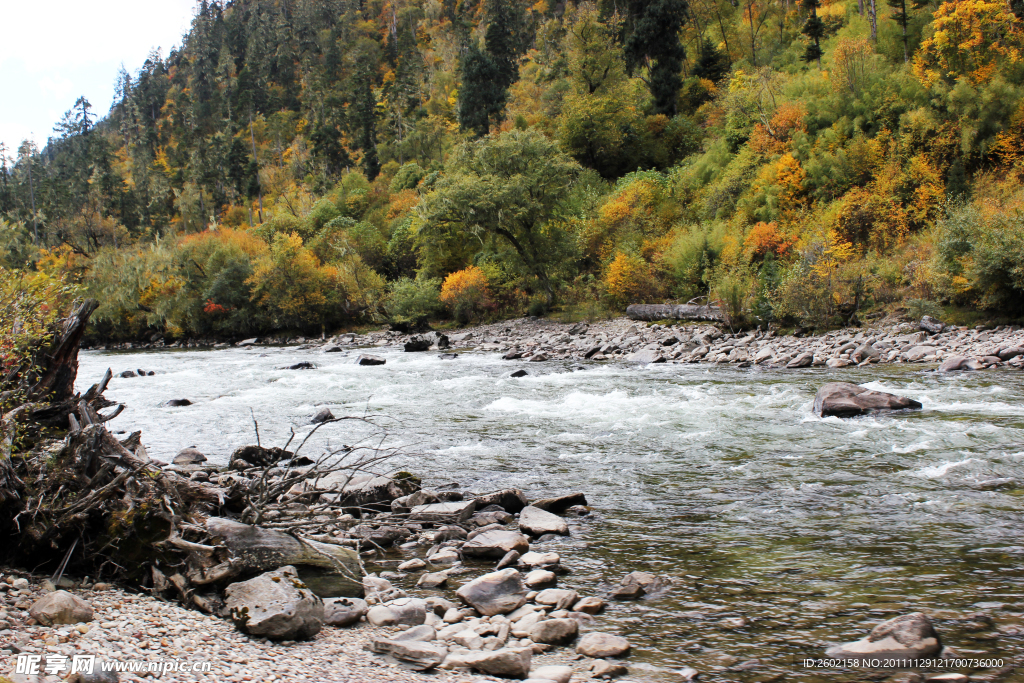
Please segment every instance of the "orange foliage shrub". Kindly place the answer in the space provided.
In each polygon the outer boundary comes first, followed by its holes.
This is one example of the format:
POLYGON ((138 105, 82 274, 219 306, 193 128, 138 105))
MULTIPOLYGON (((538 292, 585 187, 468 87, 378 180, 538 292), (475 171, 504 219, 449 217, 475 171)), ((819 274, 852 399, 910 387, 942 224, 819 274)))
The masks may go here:
POLYGON ((805 129, 804 119, 806 112, 802 104, 795 102, 785 102, 779 106, 767 125, 762 123, 756 124, 750 138, 750 146, 754 151, 765 155, 782 154, 787 150, 794 134, 805 129))
POLYGON ((449 274, 442 285, 440 300, 449 307, 457 318, 464 321, 492 307, 492 298, 487 278, 483 270, 476 266, 470 266, 465 269, 449 274))
POLYGON ((627 305, 633 303, 640 303, 653 296, 655 288, 655 281, 653 268, 641 258, 619 252, 609 265, 604 280, 605 288, 609 296, 619 305, 627 305))
POLYGON ((751 260, 762 260, 769 252, 780 258, 786 256, 797 241, 796 237, 788 236, 780 232, 778 224, 774 221, 770 223, 759 222, 751 229, 744 241, 744 247, 751 260))

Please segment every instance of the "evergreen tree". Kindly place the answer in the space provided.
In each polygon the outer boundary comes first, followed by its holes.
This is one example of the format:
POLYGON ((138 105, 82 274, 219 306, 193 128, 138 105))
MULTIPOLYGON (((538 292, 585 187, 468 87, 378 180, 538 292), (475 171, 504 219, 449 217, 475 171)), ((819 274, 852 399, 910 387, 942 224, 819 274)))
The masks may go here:
POLYGON ((819 0, 802 0, 801 5, 810 13, 801 31, 810 40, 801 59, 806 62, 816 62, 820 70, 823 52, 820 46, 820 39, 825 35, 824 25, 817 13, 820 4, 819 0))
POLYGON ((479 136, 485 135, 489 132, 491 124, 500 122, 507 98, 507 91, 503 84, 501 68, 489 54, 472 44, 461 61, 462 84, 459 90, 458 103, 458 115, 460 127, 479 136))
POLYGON ((685 50, 679 39, 679 33, 686 21, 688 9, 687 0, 633 0, 629 5, 631 29, 624 46, 627 67, 631 74, 640 67, 646 67, 649 71, 647 83, 654 100, 653 112, 673 116, 677 110, 677 98, 682 85, 681 73, 685 50))
MULTIPOLYGON (((891 17, 901 27, 904 50, 904 61, 909 63, 909 43, 908 34, 909 16, 907 8, 907 0, 886 0, 888 5, 893 9, 891 17)), ((911 0, 911 7, 914 9, 921 9, 927 5, 929 0, 911 0)), ((1024 0, 1016 0, 1011 0, 1011 9, 1014 1, 1020 4, 1022 9, 1024 9, 1024 0)))
POLYGON ((731 72, 731 62, 727 53, 720 50, 706 38, 701 45, 700 55, 692 70, 692 75, 717 83, 731 72))

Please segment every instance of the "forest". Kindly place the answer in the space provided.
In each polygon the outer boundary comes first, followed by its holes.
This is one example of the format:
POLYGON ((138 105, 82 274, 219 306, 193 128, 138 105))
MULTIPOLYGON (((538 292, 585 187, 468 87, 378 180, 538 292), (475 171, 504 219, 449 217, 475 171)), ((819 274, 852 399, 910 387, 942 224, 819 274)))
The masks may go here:
POLYGON ((235 338, 282 330, 322 333, 367 324, 417 325, 526 315, 605 316, 639 302, 718 302, 734 325, 826 329, 892 314, 935 315, 962 322, 1024 315, 1024 0, 638 0, 555 3, 541 0, 202 0, 182 44, 165 58, 155 53, 136 71, 116 74, 116 101, 106 115, 79 97, 43 145, 25 140, 17 150, 0 149, 0 253, 4 298, 89 295, 99 300, 93 333, 106 339, 235 338))

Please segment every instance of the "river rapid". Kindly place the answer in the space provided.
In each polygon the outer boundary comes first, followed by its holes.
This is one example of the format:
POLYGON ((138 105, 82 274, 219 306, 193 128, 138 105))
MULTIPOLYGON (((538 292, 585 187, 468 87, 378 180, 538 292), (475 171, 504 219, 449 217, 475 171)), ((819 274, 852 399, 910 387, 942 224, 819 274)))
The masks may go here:
MULTIPOLYGON (((448 361, 435 354, 375 349, 388 363, 378 367, 356 366, 354 352, 325 354, 293 347, 126 353, 82 352, 77 387, 83 391, 107 370, 152 369, 156 376, 112 380, 106 395, 128 407, 111 425, 114 430, 139 430, 150 455, 168 462, 183 447, 195 446, 214 462, 225 464, 234 447, 255 442, 252 415, 258 420, 263 445, 283 445, 292 429, 304 435, 312 415, 325 406, 337 416, 365 414, 388 426, 387 442, 407 451, 388 466, 411 470, 430 488, 457 481, 460 489, 480 492, 515 486, 534 498, 583 490, 596 512, 574 523, 572 539, 543 543, 543 549, 560 552, 573 573, 559 581, 585 595, 600 594, 630 570, 645 570, 672 577, 677 585, 661 598, 613 604, 598 618, 602 628, 628 636, 635 648, 628 662, 635 681, 679 681, 685 666, 700 670, 702 681, 855 681, 884 679, 885 673, 805 668, 804 659, 822 656, 824 644, 859 639, 881 620, 917 610, 928 612, 944 640, 964 657, 1012 659, 1024 650, 1024 373, 1012 370, 940 374, 921 366, 876 366, 860 369, 761 370, 707 365, 507 362, 496 354, 470 353, 448 361), (838 379, 912 397, 925 405, 922 411, 851 419, 817 418, 810 409, 818 386, 838 379), (168 409, 163 402, 187 397, 194 405, 168 409), (313 370, 281 369, 303 360, 315 363, 313 370), (989 490, 998 478, 1015 478, 1018 483, 989 490), (531 375, 511 380, 510 371, 526 368, 531 375)), ((364 427, 344 422, 321 430, 303 450, 306 455, 371 437, 364 427)))

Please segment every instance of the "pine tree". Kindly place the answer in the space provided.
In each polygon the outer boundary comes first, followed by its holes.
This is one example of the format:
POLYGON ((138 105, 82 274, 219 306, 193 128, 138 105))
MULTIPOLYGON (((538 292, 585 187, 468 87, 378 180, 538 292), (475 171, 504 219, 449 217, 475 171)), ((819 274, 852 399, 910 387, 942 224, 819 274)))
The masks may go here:
POLYGON ((801 4, 809 13, 801 32, 810 39, 802 58, 805 62, 816 62, 820 70, 821 68, 821 59, 823 52, 820 46, 820 40, 824 35, 824 25, 817 14, 817 10, 820 5, 819 0, 802 0, 801 4))
POLYGON ((679 39, 679 33, 686 21, 688 6, 686 0, 634 0, 630 4, 631 31, 624 46, 627 67, 631 73, 643 65, 649 69, 648 86, 654 100, 653 113, 671 116, 676 114, 678 94, 682 86, 681 69, 686 53, 679 39))
POLYGON ((700 55, 692 70, 694 76, 712 81, 717 83, 731 72, 731 64, 728 54, 720 50, 706 38, 701 45, 700 55))
MULTIPOLYGON (((907 9, 907 0, 887 0, 887 4, 893 9, 892 18, 901 28, 904 48, 904 61, 909 63, 909 42, 908 35, 909 15, 907 9)), ((930 0, 911 0, 911 5, 913 9, 921 9, 927 5, 930 0)), ((1024 11, 1024 0, 1011 0, 1011 9, 1014 1, 1018 2, 1024 11)))
POLYGON ((470 131, 479 136, 485 135, 489 132, 492 120, 496 123, 500 121, 506 103, 507 91, 503 84, 501 68, 489 54, 472 45, 461 61, 462 84, 459 90, 459 103, 458 114, 460 126, 463 130, 470 131))

